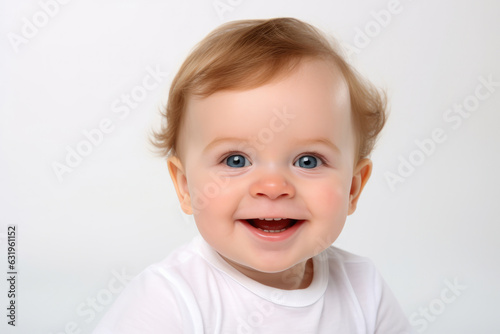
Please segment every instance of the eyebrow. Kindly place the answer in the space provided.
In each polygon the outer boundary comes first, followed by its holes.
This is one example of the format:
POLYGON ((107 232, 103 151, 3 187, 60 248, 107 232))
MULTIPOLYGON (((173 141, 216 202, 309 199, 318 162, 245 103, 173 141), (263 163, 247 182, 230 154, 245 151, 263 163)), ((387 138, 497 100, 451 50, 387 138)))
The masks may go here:
POLYGON ((323 137, 320 138, 309 139, 301 141, 298 142, 302 145, 304 145, 321 144, 327 146, 334 151, 339 154, 340 154, 340 149, 333 143, 328 139, 323 137))
MULTIPOLYGON (((322 137, 319 138, 317 138, 302 140, 298 140, 293 143, 295 144, 305 146, 307 145, 320 144, 327 146, 334 151, 340 155, 341 150, 333 143, 329 139, 322 137)), ((217 137, 206 146, 203 150, 204 153, 223 142, 238 142, 240 143, 245 142, 251 142, 246 139, 235 137, 217 137)))
POLYGON ((219 144, 223 142, 245 142, 246 140, 241 138, 233 137, 217 137, 217 138, 210 142, 203 150, 203 152, 205 152, 211 149, 219 144))

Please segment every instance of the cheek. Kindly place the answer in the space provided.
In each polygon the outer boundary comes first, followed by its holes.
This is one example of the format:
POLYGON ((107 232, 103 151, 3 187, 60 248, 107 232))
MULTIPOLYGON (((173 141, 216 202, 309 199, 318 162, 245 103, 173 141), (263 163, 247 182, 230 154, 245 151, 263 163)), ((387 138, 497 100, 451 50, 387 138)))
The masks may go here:
POLYGON ((215 183, 209 181, 207 182, 197 183, 190 187, 191 201, 193 212, 193 217, 199 231, 204 238, 210 242, 215 242, 217 236, 224 235, 230 231, 227 231, 228 225, 226 224, 222 224, 222 217, 226 214, 228 209, 224 202, 220 196, 220 187, 215 183))
POLYGON ((234 231, 235 225, 233 221, 234 212, 237 207, 240 198, 238 190, 231 186, 233 182, 224 181, 224 179, 215 177, 212 175, 206 175, 198 179, 196 184, 193 183, 192 191, 192 195, 193 216, 200 234, 212 245, 218 245, 220 241, 224 239, 224 237, 231 236, 234 231))
POLYGON ((193 171, 187 175, 188 184, 188 188, 191 204, 192 209, 195 220, 201 215, 202 216, 206 214, 211 205, 211 201, 217 193, 217 188, 215 183, 211 183, 207 178, 207 175, 198 171, 193 171))
POLYGON ((195 218, 202 218, 205 220, 219 216, 228 215, 233 206, 231 204, 235 199, 236 192, 232 188, 232 183, 230 179, 214 172, 209 171, 208 173, 196 172, 192 173, 189 184, 189 190, 191 198, 191 202, 195 218))
POLYGON ((310 205, 314 206, 316 212, 322 216, 331 218, 332 215, 339 216, 347 215, 348 206, 349 192, 344 185, 337 183, 329 183, 327 184, 323 183, 308 194, 310 205))

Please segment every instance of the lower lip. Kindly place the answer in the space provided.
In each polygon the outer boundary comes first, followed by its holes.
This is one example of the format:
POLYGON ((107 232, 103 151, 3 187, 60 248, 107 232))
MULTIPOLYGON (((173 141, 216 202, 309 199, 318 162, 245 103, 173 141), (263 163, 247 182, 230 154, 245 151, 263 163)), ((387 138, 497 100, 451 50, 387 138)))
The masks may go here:
POLYGON ((254 235, 258 238, 265 241, 273 242, 277 242, 286 240, 292 237, 302 225, 306 221, 302 220, 297 222, 294 225, 282 232, 278 232, 274 233, 270 232, 266 232, 257 228, 256 228, 251 225, 247 221, 241 220, 236 221, 241 223, 254 235))

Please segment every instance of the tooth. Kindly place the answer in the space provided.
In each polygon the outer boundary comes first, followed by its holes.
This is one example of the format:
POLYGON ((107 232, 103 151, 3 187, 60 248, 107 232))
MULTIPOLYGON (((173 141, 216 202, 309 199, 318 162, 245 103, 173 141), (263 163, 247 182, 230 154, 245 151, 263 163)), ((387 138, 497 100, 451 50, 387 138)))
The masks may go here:
POLYGON ((267 221, 273 220, 273 218, 265 218, 266 222, 267 221))
POLYGON ((283 219, 284 218, 274 218, 275 221, 283 219))
POLYGON ((268 230, 260 228, 257 228, 265 232, 270 233, 279 233, 284 231, 288 228, 284 228, 280 230, 268 230))

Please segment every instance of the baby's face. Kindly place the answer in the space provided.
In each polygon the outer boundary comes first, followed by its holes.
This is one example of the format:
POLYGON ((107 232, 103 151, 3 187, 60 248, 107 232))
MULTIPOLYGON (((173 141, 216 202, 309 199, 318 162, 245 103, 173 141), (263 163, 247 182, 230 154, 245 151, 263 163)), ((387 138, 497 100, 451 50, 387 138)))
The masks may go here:
MULTIPOLYGON (((220 91, 204 99, 190 98, 179 138, 179 150, 182 163, 177 158, 169 159, 169 166, 184 212, 193 214, 201 235, 216 251, 231 263, 261 272, 281 272, 305 261, 332 244, 343 228, 347 215, 354 210, 358 194, 351 189, 352 182, 360 184, 355 162, 355 137, 350 112, 349 91, 340 72, 325 62, 315 60, 301 63, 290 76, 254 89, 242 91, 220 91)), ((368 163, 368 176, 372 166, 368 163)))

